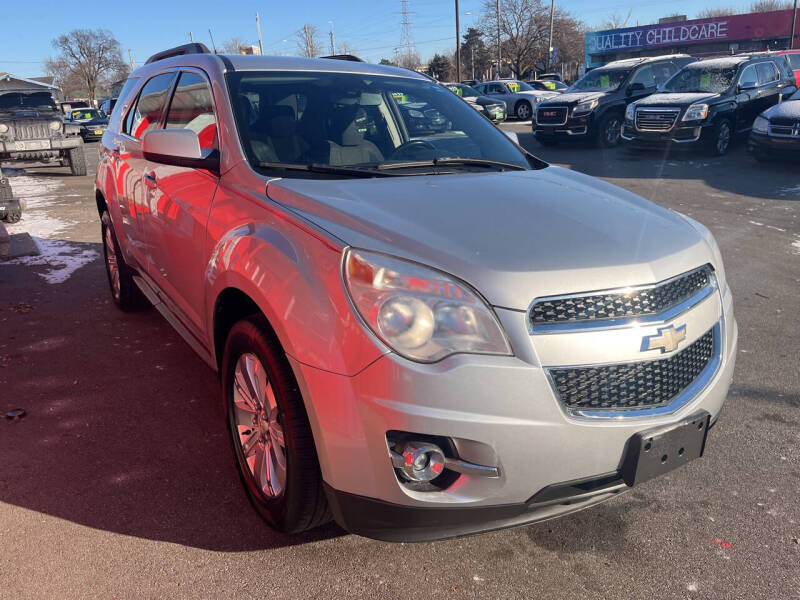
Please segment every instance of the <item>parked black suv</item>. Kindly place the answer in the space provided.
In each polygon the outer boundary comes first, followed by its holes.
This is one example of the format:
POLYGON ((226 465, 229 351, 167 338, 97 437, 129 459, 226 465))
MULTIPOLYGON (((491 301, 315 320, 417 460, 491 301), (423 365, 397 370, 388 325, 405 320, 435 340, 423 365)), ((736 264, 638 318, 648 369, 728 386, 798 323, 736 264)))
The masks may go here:
POLYGON ((591 139, 606 147, 618 145, 626 107, 629 103, 654 93, 659 85, 667 81, 685 65, 697 59, 684 55, 670 55, 666 56, 628 59, 612 62, 588 72, 558 97, 540 103, 537 108, 532 129, 537 140, 544 145, 553 145, 560 141, 591 139))
POLYGON ((718 155, 726 154, 735 135, 749 132, 757 115, 794 93, 796 87, 786 57, 760 53, 702 60, 687 65, 666 84, 660 92, 631 104, 626 112, 622 136, 625 141, 633 145, 653 145, 676 144, 687 146, 704 144, 718 155))
POLYGON ((800 159, 800 90, 786 100, 765 111, 755 119, 748 141, 748 151, 759 161, 767 160, 773 157, 800 159))

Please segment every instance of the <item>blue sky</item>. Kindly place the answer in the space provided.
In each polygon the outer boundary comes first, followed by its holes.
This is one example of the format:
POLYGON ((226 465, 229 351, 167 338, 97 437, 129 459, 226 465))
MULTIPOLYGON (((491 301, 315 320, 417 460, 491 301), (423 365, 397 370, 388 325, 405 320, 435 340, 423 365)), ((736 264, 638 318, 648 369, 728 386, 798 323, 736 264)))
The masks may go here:
MULTIPOLYGON (((305 0, 290 2, 259 2, 251 0, 224 2, 217 0, 140 0, 129 4, 112 1, 76 4, 78 10, 71 9, 68 2, 49 0, 9 0, 4 3, 2 24, 5 34, 0 37, 0 71, 7 71, 23 76, 43 76, 42 62, 53 53, 50 40, 74 28, 107 28, 119 39, 126 59, 129 48, 136 62, 141 63, 154 52, 189 41, 189 31, 193 32, 196 40, 211 46, 208 31, 210 26, 217 45, 234 36, 256 43, 255 11, 260 13, 265 54, 296 53, 295 33, 305 22, 319 27, 327 43, 328 22, 333 21, 337 43, 346 42, 362 57, 373 62, 383 57, 391 58, 400 42, 400 4, 398 0, 355 0, 341 1, 305 0)), ((598 24, 613 12, 624 16, 633 8, 630 24, 651 22, 666 14, 685 11, 690 17, 704 5, 694 0, 644 0, 639 2, 618 0, 557 0, 557 5, 569 10, 589 25, 598 24)), ((422 59, 430 58, 435 52, 454 49, 454 2, 450 0, 409 0, 412 17, 412 35, 422 59)), ((479 18, 482 0, 461 0, 462 31, 479 18)), ((713 4, 746 8, 751 2, 722 0, 713 4)))

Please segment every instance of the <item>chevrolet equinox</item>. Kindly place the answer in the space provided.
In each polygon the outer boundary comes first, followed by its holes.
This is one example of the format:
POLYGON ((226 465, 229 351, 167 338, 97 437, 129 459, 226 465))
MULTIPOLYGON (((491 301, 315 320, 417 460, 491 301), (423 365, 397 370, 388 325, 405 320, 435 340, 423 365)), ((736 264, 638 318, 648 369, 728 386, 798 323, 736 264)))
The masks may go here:
POLYGON ((451 91, 412 71, 352 61, 210 54, 199 44, 153 55, 126 83, 101 142, 96 194, 110 289, 117 307, 126 311, 154 306, 219 376, 236 463, 252 505, 277 531, 300 532, 334 519, 347 531, 398 542, 435 539, 530 523, 587 508, 701 456, 729 389, 738 331, 718 245, 705 226, 605 182, 537 160, 451 91))

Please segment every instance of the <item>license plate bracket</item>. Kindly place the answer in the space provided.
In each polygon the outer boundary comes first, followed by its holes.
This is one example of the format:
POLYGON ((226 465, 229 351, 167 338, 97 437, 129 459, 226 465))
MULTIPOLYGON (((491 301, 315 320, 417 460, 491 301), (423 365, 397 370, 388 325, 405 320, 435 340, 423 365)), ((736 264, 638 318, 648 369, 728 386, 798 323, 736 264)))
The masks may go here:
POLYGON ((621 472, 623 479, 627 485, 634 486, 673 470, 703 455, 710 417, 708 412, 703 411, 675 423, 634 434, 629 441, 621 472))

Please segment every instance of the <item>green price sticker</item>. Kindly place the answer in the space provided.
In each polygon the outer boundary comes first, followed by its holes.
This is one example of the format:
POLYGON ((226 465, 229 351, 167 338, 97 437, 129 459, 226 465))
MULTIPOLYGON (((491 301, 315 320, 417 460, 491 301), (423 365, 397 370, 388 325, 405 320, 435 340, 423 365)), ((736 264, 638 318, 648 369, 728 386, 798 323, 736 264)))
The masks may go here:
POLYGON ((510 83, 509 85, 508 83, 508 88, 514 93, 520 92, 519 91, 521 86, 517 83, 510 83))
POLYGON ((602 74, 600 82, 601 80, 600 87, 602 88, 606 88, 610 87, 610 79, 608 75, 603 75, 602 74))
POLYGON ((709 73, 703 73, 705 74, 701 74, 700 81, 700 88, 704 90, 709 88, 711 83, 711 74, 709 73))

